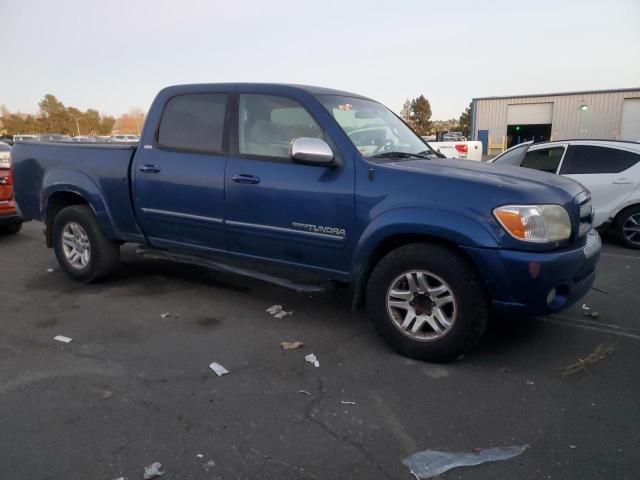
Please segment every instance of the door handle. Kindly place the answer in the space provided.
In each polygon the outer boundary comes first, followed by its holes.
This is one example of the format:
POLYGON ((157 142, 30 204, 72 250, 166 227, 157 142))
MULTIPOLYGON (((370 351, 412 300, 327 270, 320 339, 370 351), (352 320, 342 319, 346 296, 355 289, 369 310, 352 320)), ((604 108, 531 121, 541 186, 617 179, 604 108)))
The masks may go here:
POLYGON ((147 165, 142 165, 139 169, 140 172, 145 173, 158 173, 162 170, 156 165, 146 164, 147 165))
POLYGON ((612 181, 613 184, 629 184, 633 183, 633 180, 628 178, 617 178, 612 181))
POLYGON ((260 178, 252 175, 244 174, 239 174, 232 177, 232 180, 237 183, 244 184, 256 184, 260 182, 260 178))

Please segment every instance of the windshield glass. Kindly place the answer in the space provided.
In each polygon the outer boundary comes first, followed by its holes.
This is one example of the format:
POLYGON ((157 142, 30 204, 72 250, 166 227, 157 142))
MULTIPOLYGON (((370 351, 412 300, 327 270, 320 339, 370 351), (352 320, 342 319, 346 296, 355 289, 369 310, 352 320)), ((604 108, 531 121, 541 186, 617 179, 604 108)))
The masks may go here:
POLYGON ((383 105, 374 101, 345 96, 331 95, 319 95, 317 98, 335 119, 364 157, 370 158, 386 154, 390 152, 398 152, 415 155, 423 153, 433 153, 423 140, 411 131, 396 115, 383 105))

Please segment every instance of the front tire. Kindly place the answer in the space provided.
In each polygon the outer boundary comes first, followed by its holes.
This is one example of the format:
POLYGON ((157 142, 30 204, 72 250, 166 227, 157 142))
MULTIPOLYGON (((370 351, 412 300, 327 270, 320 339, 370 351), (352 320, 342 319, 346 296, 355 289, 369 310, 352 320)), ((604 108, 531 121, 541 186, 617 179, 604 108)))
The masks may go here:
POLYGON ((52 233, 53 246, 58 262, 68 275, 77 280, 87 283, 95 282, 104 279, 117 268, 119 261, 119 245, 106 237, 100 228, 90 207, 86 205, 73 205, 63 209, 54 217, 52 233))
POLYGON ((417 243, 400 247, 386 255, 375 267, 370 276, 367 287, 367 310, 377 329, 390 346, 403 355, 411 358, 433 362, 448 362, 454 360, 474 346, 485 331, 489 315, 489 305, 480 279, 470 264, 459 252, 443 246, 425 243, 417 243))
POLYGON ((616 218, 614 225, 614 230, 617 237, 627 248, 640 249, 640 206, 635 206, 622 211, 616 218))

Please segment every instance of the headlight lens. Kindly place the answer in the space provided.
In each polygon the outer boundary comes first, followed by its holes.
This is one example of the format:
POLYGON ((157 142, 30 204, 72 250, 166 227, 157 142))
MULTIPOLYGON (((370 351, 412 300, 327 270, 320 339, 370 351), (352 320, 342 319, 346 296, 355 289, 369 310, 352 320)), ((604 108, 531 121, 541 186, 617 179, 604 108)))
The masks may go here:
POLYGON ((537 243, 547 243, 565 240, 571 237, 571 222, 566 209, 558 205, 508 205, 494 209, 493 214, 502 226, 510 235, 519 240, 537 243))

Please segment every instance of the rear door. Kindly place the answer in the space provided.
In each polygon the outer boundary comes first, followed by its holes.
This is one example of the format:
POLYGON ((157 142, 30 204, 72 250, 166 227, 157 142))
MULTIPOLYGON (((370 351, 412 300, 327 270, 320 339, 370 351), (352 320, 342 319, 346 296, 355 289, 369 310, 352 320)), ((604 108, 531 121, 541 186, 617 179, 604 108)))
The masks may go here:
POLYGON ((237 133, 234 138, 226 173, 226 223, 228 252, 237 257, 266 259, 286 265, 293 265, 338 271, 347 264, 348 226, 353 223, 354 209, 354 166, 350 159, 342 159, 341 165, 332 167, 295 164, 290 160, 289 145, 297 137, 318 137, 328 139, 317 120, 298 100, 284 96, 253 93, 240 93, 234 122, 237 133))
POLYGON ((608 220, 611 215, 631 194, 638 186, 639 179, 637 174, 632 174, 633 167, 640 161, 640 155, 633 152, 615 148, 591 145, 571 145, 559 173, 563 175, 578 181, 591 191, 594 210, 594 226, 596 227, 608 220))
POLYGON ((145 234, 153 245, 161 247, 176 247, 221 252, 225 250, 224 222, 224 175, 227 159, 224 142, 224 128, 229 96, 225 93, 212 93, 182 94, 169 98, 164 106, 153 144, 146 144, 136 153, 132 170, 134 198, 137 216, 145 234))

